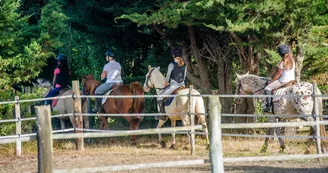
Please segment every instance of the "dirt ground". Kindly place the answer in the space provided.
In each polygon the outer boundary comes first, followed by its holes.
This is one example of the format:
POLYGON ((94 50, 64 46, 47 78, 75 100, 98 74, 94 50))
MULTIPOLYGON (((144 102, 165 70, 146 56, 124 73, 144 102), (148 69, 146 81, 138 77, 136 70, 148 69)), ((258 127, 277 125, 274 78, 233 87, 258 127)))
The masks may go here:
MULTIPOLYGON (((182 144, 184 139, 182 138, 178 139, 180 147, 176 150, 170 149, 169 145, 165 148, 161 148, 156 142, 156 137, 149 138, 143 137, 139 137, 137 146, 131 146, 126 138, 117 139, 115 143, 110 143, 109 139, 101 140, 101 143, 85 144, 85 151, 74 151, 74 142, 70 141, 54 141, 54 145, 53 164, 54 170, 61 170, 77 168, 86 168, 110 166, 164 162, 175 161, 203 159, 209 159, 209 153, 206 148, 205 141, 199 138, 196 141, 196 154, 192 157, 189 150, 185 150, 182 144)), ((321 164, 315 159, 303 160, 260 162, 224 163, 225 172, 232 173, 286 173, 328 173, 328 158, 324 158, 321 164)), ((279 153, 279 143, 275 140, 269 147, 267 153, 261 154, 259 152, 263 143, 263 139, 237 138, 226 137, 223 139, 224 153, 224 157, 258 156, 292 154, 302 154, 305 150, 305 144, 301 141, 294 140, 287 143, 287 148, 284 154, 279 153)), ((15 145, 0 145, 0 173, 10 173, 33 172, 37 172, 37 168, 38 164, 36 142, 23 143, 23 148, 22 157, 18 158, 15 155, 15 145)), ((162 168, 152 168, 120 171, 120 172, 147 173, 207 173, 211 172, 211 167, 209 162, 201 165, 185 166, 162 168)), ((168 136, 164 139, 169 142, 172 138, 168 136)))

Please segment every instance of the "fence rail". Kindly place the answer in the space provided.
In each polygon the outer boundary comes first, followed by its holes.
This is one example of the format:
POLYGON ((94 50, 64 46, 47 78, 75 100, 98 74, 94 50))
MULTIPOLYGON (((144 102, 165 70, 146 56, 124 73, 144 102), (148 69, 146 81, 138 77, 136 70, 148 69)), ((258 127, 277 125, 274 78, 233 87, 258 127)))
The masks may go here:
MULTIPOLYGON (((158 97, 158 95, 124 96, 89 96, 79 95, 78 84, 75 83, 75 94, 67 96, 60 96, 48 98, 20 100, 19 97, 15 97, 15 101, 10 101, 0 102, 0 105, 7 104, 15 104, 15 119, 4 120, 0 120, 0 123, 16 123, 16 135, 4 137, 0 137, 0 144, 11 142, 16 142, 16 153, 19 157, 21 154, 21 142, 31 140, 35 140, 37 136, 36 134, 21 134, 21 122, 24 121, 36 120, 37 117, 21 118, 20 111, 20 103, 24 103, 63 98, 74 98, 76 108, 74 113, 62 114, 51 116, 52 117, 74 116, 79 122, 77 128, 54 131, 52 131, 53 133, 58 132, 71 131, 75 130, 81 133, 68 134, 53 134, 51 139, 66 139, 79 138, 80 140, 84 138, 108 137, 121 136, 138 135, 164 133, 170 133, 175 132, 180 133, 201 134, 203 133, 192 131, 202 129, 202 126, 177 127, 173 128, 151 129, 131 131, 107 131, 88 133, 82 133, 84 129, 81 127, 82 121, 82 116, 150 116, 160 115, 158 113, 138 114, 122 114, 118 115, 112 114, 89 114, 81 113, 81 109, 76 105, 82 105, 78 103, 83 98, 115 98, 119 97, 128 98, 151 98, 158 97)), ((317 133, 319 125, 327 125, 328 121, 318 121, 319 117, 317 111, 311 116, 317 120, 314 122, 290 122, 268 123, 251 123, 247 124, 237 123, 222 124, 220 121, 221 116, 233 116, 256 117, 260 115, 229 114, 222 114, 220 111, 219 97, 231 98, 240 97, 240 95, 184 95, 181 97, 209 97, 210 101, 209 108, 209 113, 203 113, 209 116, 211 124, 209 126, 210 130, 211 142, 210 148, 211 152, 212 172, 223 172, 223 162, 259 161, 278 160, 305 159, 328 157, 328 154, 302 155, 274 156, 252 157, 228 158, 223 158, 221 136, 234 136, 234 134, 222 134, 222 129, 260 128, 290 127, 305 126, 313 126, 317 127, 317 133)), ((99 168, 100 171, 103 168, 109 170, 115 169, 120 170, 126 170, 142 168, 155 167, 159 166, 158 163, 148 163, 150 164, 128 165, 124 165, 104 167, 99 168)), ((208 160, 192 160, 190 161, 174 161, 175 165, 204 164, 208 160)), ((248 96, 242 95, 242 97, 250 98, 254 98, 269 97, 266 95, 250 95, 248 96)), ((87 172, 91 170, 98 170, 98 168, 85 168, 83 169, 72 169, 81 172, 87 172)), ((328 95, 298 95, 297 97, 309 96, 316 97, 328 98, 328 95)), ((303 138, 316 138, 318 142, 320 139, 324 139, 327 137, 322 137, 317 134, 317 137, 307 136, 303 138)), ((271 135, 242 135, 249 137, 267 137, 271 135)), ((309 117, 302 115, 286 115, 286 117, 309 117)), ((77 143, 77 148, 83 149, 83 143, 77 143)), ((69 170, 58 170, 54 172, 64 172, 69 170)), ((168 95, 165 97, 174 97, 177 95, 168 95)), ((172 166, 172 162, 165 162, 169 165, 172 166)), ((97 130, 89 130, 93 132, 97 130)), ((321 146, 317 146, 318 150, 321 146)), ((159 164, 163 166, 163 162, 159 164)), ((287 136, 280 136, 286 138, 287 136)), ((196 115, 188 113, 190 115, 196 115)), ((324 117, 328 117, 326 114, 324 117)))

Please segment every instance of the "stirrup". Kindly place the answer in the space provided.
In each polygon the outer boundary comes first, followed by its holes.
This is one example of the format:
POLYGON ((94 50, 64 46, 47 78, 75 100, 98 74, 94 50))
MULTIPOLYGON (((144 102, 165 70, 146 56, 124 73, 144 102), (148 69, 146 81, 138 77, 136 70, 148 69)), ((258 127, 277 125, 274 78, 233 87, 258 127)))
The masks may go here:
POLYGON ((94 113, 97 113, 101 111, 101 108, 100 107, 96 107, 92 109, 93 114, 94 113))

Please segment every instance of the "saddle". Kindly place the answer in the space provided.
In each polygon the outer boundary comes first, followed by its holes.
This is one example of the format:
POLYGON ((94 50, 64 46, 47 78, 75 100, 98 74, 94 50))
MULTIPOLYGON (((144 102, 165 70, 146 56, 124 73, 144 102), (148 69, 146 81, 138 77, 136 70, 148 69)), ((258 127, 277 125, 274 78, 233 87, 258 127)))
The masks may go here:
MULTIPOLYGON (((174 98, 175 97, 168 97, 164 98, 164 105, 162 106, 167 106, 171 104, 174 98)), ((180 86, 180 87, 173 91, 171 95, 174 95, 180 93, 178 92, 182 90, 186 88, 184 86, 180 86)))
MULTIPOLYGON (((69 90, 69 88, 64 88, 60 90, 58 95, 55 96, 60 96, 64 94, 65 92, 69 90)), ((53 99, 52 102, 51 106, 53 107, 51 108, 55 107, 58 101, 58 99, 53 99)))
MULTIPOLYGON (((106 96, 109 95, 110 95, 112 91, 116 89, 120 86, 122 85, 120 84, 115 84, 109 91, 102 95, 106 96)), ((103 97, 105 98, 102 98, 102 100, 101 105, 102 105, 106 102, 107 98, 103 97)))
POLYGON ((273 94, 276 93, 277 90, 291 86, 296 84, 296 80, 293 80, 289 82, 282 86, 278 88, 273 90, 272 92, 273 94))

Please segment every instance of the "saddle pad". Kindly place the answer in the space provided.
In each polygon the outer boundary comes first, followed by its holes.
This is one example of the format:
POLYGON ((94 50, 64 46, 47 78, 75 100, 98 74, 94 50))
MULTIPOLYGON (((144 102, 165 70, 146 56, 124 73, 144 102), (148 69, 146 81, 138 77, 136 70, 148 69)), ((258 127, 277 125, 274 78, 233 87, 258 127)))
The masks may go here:
MULTIPOLYGON (((63 90, 64 91, 60 90, 59 95, 56 96, 59 96, 64 95, 66 92, 66 95, 73 94, 73 91, 66 88, 67 89, 63 89, 63 90)), ((53 99, 51 105, 53 109, 56 105, 59 99, 53 99)))
POLYGON ((175 97, 168 97, 165 101, 164 106, 169 106, 172 102, 174 98, 175 97))
MULTIPOLYGON (((114 90, 112 89, 110 90, 104 94, 102 95, 106 96, 111 94, 110 93, 114 90)), ((101 101, 102 104, 100 105, 102 105, 106 102, 107 98, 103 97, 105 98, 102 98, 102 103, 101 101)))
POLYGON ((285 87, 287 88, 282 88, 277 90, 273 95, 274 95, 272 101, 275 102, 279 101, 280 100, 282 96, 286 95, 287 91, 288 88, 289 90, 289 87, 285 87))

